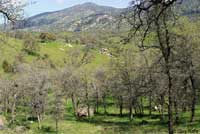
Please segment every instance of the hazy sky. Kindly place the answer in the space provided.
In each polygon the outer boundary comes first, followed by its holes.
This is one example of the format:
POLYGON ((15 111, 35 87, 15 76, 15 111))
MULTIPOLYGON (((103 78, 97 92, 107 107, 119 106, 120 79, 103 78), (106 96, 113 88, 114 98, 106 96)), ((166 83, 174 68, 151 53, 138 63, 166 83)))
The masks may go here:
POLYGON ((127 7, 129 3, 130 0, 28 0, 28 3, 33 3, 33 1, 37 2, 33 4, 29 4, 25 9, 25 14, 28 18, 29 17, 36 14, 49 11, 53 11, 62 9, 73 6, 74 5, 83 3, 88 2, 93 2, 102 5, 111 6, 121 8, 127 7))

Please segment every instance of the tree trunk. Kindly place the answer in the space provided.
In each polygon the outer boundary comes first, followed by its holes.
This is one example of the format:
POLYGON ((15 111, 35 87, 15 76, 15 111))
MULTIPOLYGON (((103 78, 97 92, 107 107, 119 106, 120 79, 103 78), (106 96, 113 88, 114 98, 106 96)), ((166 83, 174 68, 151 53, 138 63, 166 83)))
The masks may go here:
POLYGON ((130 105, 129 110, 129 116, 131 122, 133 120, 133 118, 132 105, 130 105))
POLYGON ((106 100, 106 95, 104 94, 102 98, 103 98, 103 104, 104 110, 104 114, 108 114, 107 113, 106 100))
POLYGON ((131 98, 129 106, 129 118, 131 122, 133 119, 133 99, 131 98))
POLYGON ((86 99, 87 107, 88 118, 90 118, 90 107, 88 94, 88 90, 86 88, 86 94, 85 95, 86 99))
POLYGON ((74 111, 74 115, 77 119, 77 105, 76 100, 74 94, 71 95, 71 96, 73 108, 74 111))
POLYGON ((14 123, 15 119, 15 110, 16 104, 15 99, 12 106, 11 114, 12 116, 12 121, 10 122, 14 123))
POLYGON ((170 71, 171 70, 167 69, 168 83, 168 89, 169 87, 168 92, 168 121, 169 119, 168 128, 169 134, 173 134, 174 133, 173 130, 173 109, 172 111, 173 106, 172 91, 172 80, 171 76, 170 71))
POLYGON ((165 99, 163 93, 161 96, 161 105, 159 105, 159 110, 161 114, 160 119, 162 123, 164 120, 164 109, 165 99))
POLYGON ((162 53, 163 59, 164 57, 165 67, 165 74, 167 75, 168 79, 168 111, 168 132, 169 134, 173 134, 174 133, 173 128, 173 100, 172 95, 173 97, 172 86, 172 79, 170 69, 170 57, 171 53, 170 40, 169 30, 168 30, 166 17, 168 17, 164 14, 162 20, 164 27, 165 28, 161 28, 159 22, 160 24, 159 20, 157 20, 155 21, 157 36, 159 41, 160 49, 162 53), (162 30, 164 30, 163 32, 162 34, 162 30))
POLYGON ((96 109, 95 113, 98 113, 99 111, 99 96, 97 91, 96 94, 96 108, 94 109, 96 109))
POLYGON ((9 102, 7 96, 4 100, 4 111, 7 116, 8 113, 8 106, 9 102))
POLYGON ((38 122, 38 129, 41 129, 41 122, 40 115, 37 116, 38 122))
POLYGON ((195 114, 196 100, 196 94, 195 81, 194 83, 195 80, 193 76, 194 75, 190 75, 190 79, 192 87, 192 102, 191 111, 191 115, 190 122, 193 122, 195 114))
POLYGON ((129 116, 131 122, 133 120, 133 116, 132 107, 130 107, 129 110, 129 116))
POLYGON ((179 115, 178 108, 177 101, 174 97, 174 101, 175 115, 175 123, 178 124, 179 120, 179 115))
POLYGON ((58 119, 56 119, 56 134, 58 134, 58 119))
POLYGON ((122 118, 123 114, 123 105, 120 105, 120 115, 122 118))
POLYGON ((140 115, 141 117, 144 116, 144 109, 143 102, 143 98, 141 98, 140 103, 140 115))
POLYGON ((120 113, 121 118, 123 115, 123 97, 121 95, 119 98, 119 101, 120 113))
POLYGON ((152 97, 150 93, 149 100, 149 116, 153 115, 152 114, 152 97))
POLYGON ((15 119, 15 112, 16 104, 17 94, 14 94, 13 98, 13 102, 11 111, 12 121, 10 122, 14 123, 15 119))
MULTIPOLYGON (((187 98, 187 94, 184 99, 185 100, 182 105, 182 112, 184 112, 184 114, 187 110, 187 106, 186 102, 187 98)), ((188 80, 186 78, 183 82, 184 89, 183 87, 184 91, 182 92, 187 92, 187 88, 188 80)))

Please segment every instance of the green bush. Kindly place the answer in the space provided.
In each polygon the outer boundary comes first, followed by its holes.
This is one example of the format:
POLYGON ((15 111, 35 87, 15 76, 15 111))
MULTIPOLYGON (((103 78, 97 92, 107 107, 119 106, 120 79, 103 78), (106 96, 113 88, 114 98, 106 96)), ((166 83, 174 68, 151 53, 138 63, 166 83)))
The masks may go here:
POLYGON ((13 67, 10 63, 9 64, 7 60, 4 60, 2 64, 2 69, 3 67, 4 72, 9 73, 13 72, 13 67))
POLYGON ((39 37, 41 41, 41 42, 45 43, 43 42, 55 41, 56 40, 56 36, 54 34, 50 33, 41 33, 39 37))
POLYGON ((38 43, 36 39, 35 38, 31 36, 27 36, 24 42, 23 46, 23 50, 29 54, 30 55, 38 55, 37 52, 38 52, 40 48, 38 43))
POLYGON ((55 131, 51 126, 45 125, 46 126, 43 125, 41 129, 42 132, 49 133, 54 133, 55 131))

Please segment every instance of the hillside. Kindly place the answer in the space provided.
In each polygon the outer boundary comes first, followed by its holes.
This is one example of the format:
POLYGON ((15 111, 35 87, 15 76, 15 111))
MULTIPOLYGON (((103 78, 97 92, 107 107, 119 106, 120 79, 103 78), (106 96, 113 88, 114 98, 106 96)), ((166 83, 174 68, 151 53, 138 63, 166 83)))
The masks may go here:
MULTIPOLYGON (((58 11, 39 14, 17 23, 17 29, 7 30, 6 27, 0 33, 0 134, 168 134, 189 134, 200 133, 200 37, 200 0, 137 0, 141 2, 137 5, 131 5, 128 9, 121 9, 89 3, 82 4, 58 11), (122 12, 128 14, 123 14, 127 19, 121 20, 121 30, 115 28, 120 20, 118 17, 122 12)), ((37 9, 43 7, 49 10, 51 6, 50 0, 43 0, 37 9)), ((16 4, 11 0, 4 0, 11 4, 8 9, 12 9, 14 16, 18 15, 14 8, 16 4)), ((11 18, 5 14, 6 19, 14 22, 16 19, 11 18)), ((51 0, 54 6, 59 1, 51 0)), ((106 5, 114 6, 114 1, 106 5)), ((5 13, 9 14, 11 10, 5 10, 5 13)), ((1 8, 1 1, 0 4, 0 13, 2 13, 1 8)))
MULTIPOLYGON (((42 68, 60 68, 65 66, 67 61, 69 58, 69 54, 74 51, 79 51, 80 53, 78 54, 82 55, 84 52, 85 46, 80 44, 70 43, 69 44, 59 40, 51 42, 42 43, 38 41, 39 46, 39 50, 38 50, 36 55, 29 54, 24 51, 23 50, 24 39, 18 39, 4 35, 5 34, 0 34, 0 38, 3 42, 0 43, 1 47, 1 52, 0 50, 1 55, 0 62, 0 76, 7 76, 2 67, 3 66, 3 62, 6 61, 13 66, 17 65, 19 61, 19 60, 23 62, 19 64, 23 64, 32 65, 42 68)), ((90 68, 94 68, 93 69, 97 67, 101 64, 107 63, 109 56, 101 54, 99 49, 94 49, 90 51, 91 59, 92 60, 88 63, 86 67, 90 68)))
POLYGON ((181 4, 182 5, 179 5, 177 9, 181 10, 183 13, 183 15, 191 17, 195 17, 200 16, 200 1, 198 0, 183 0, 181 4))
POLYGON ((37 31, 42 30, 54 31, 55 29, 61 31, 84 31, 92 29, 104 29, 109 27, 110 28, 114 28, 115 23, 117 16, 124 10, 111 7, 104 6, 100 6, 93 3, 85 3, 61 10, 60 11, 50 12, 43 13, 29 18, 19 25, 18 27, 25 29, 29 29, 37 31))
MULTIPOLYGON (((98 29, 105 30, 115 30, 118 23, 117 19, 122 11, 126 10, 112 7, 98 5, 94 3, 89 2, 87 3, 81 4, 68 8, 58 11, 51 12, 47 12, 36 15, 26 19, 26 20, 18 23, 17 27, 18 29, 22 29, 36 31, 71 31, 76 32, 83 31, 100 30, 98 29)), ((194 0, 190 1, 186 0, 183 0, 181 6, 177 5, 178 9, 183 15, 190 16, 199 16, 200 12, 199 6, 200 4, 199 0, 194 0)))

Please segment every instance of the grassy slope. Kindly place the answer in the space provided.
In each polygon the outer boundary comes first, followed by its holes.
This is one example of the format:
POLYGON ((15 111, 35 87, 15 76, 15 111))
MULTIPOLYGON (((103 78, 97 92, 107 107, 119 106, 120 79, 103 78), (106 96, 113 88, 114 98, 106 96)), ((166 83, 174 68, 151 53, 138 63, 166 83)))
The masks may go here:
MULTIPOLYGON (((17 40, 3 36, 1 34, 0 39, 1 39, 0 44, 0 63, 1 65, 3 61, 6 60, 10 62, 14 62, 15 56, 17 55, 21 48, 22 41, 17 40), (6 41, 6 42, 4 41, 5 39, 6 41)), ((2 67, 0 67, 0 71, 1 73, 3 72, 2 67)))
MULTIPOLYGON (((41 43, 40 46, 40 50, 39 52, 40 56, 48 55, 49 59, 53 63, 57 66, 60 67, 64 66, 64 60, 66 60, 68 55, 67 52, 70 51, 71 48, 64 43, 62 42, 56 41, 58 42, 41 43)), ((0 47, 1 45, 0 52, 0 74, 4 75, 2 67, 2 63, 5 59, 6 60, 10 63, 12 63, 15 61, 15 57, 21 52, 23 41, 15 39, 9 38, 4 38, 6 39, 6 43, 2 42, 0 42, 0 47)), ((96 50, 92 51, 92 52, 94 56, 92 59, 92 61, 88 66, 89 69, 93 69, 99 65, 103 64, 107 62, 108 56, 102 55, 96 50)), ((30 63, 34 62, 37 58, 36 56, 26 55, 25 58, 25 62, 30 63)), ((77 45, 73 45, 73 49, 82 47, 83 46, 77 45)))
MULTIPOLYGON (((130 123, 127 116, 121 117, 116 116, 119 110, 111 103, 108 108, 108 115, 103 115, 103 109, 100 110, 100 114, 89 120, 76 121, 72 113, 73 113, 71 103, 67 104, 67 112, 64 119, 60 121, 59 126, 60 130, 59 134, 119 134, 136 134, 149 133, 153 134, 157 133, 159 134, 167 132, 167 126, 166 122, 161 124, 158 118, 152 118, 157 116, 158 113, 154 113, 154 115, 151 119, 147 117, 135 117, 133 122, 130 123), (142 121, 146 121, 149 123, 141 125, 142 121)), ((50 42, 52 43, 42 44, 41 45, 40 55, 49 54, 49 59, 53 61, 56 65, 63 66, 64 64, 64 59, 67 55, 65 51, 69 50, 70 48, 65 46, 65 44, 58 42, 50 42), (63 52, 61 48, 65 50, 63 52)), ((22 41, 9 38, 7 40, 8 44, 6 44, 1 42, 0 57, 0 64, 5 59, 12 63, 14 60, 16 55, 21 51, 21 47, 22 41)), ((181 121, 181 125, 176 125, 176 129, 179 134, 181 131, 188 130, 185 132, 189 133, 193 129, 200 131, 200 127, 199 120, 191 124, 185 121, 189 119, 189 113, 184 113, 186 114, 180 115, 183 117, 181 121)), ((108 57, 104 55, 100 55, 98 51, 93 51, 95 57, 92 62, 87 66, 91 70, 99 65, 103 65, 107 61, 108 57)), ((45 134, 56 133, 52 131, 53 132, 37 131, 37 122, 29 123, 31 122, 26 122, 28 126, 30 126, 30 130, 25 132, 25 134, 45 134)), ((49 127, 54 130, 55 126, 55 122, 52 117, 47 117, 42 123, 43 126, 49 127)), ((14 134, 19 133, 12 130, 1 130, 0 134, 7 134, 12 133, 14 134)), ((30 56, 26 57, 27 62, 32 62, 37 57, 30 56)), ((200 117, 200 106, 197 112, 197 117, 200 117)), ((0 67, 1 74, 3 74, 2 68, 0 67)), ((128 113, 125 111, 125 116, 128 113)), ((146 115, 148 112, 146 110, 146 115)), ((76 46, 79 47, 81 46, 76 46)))

